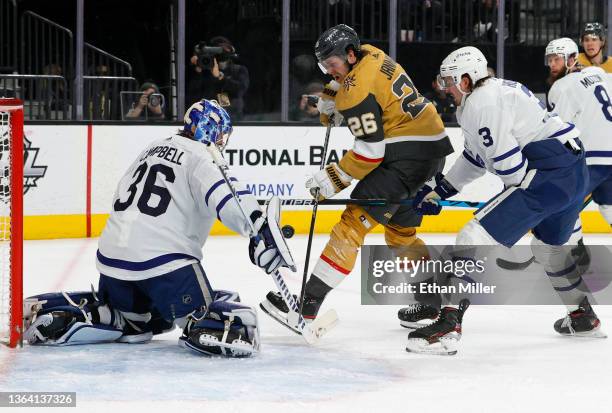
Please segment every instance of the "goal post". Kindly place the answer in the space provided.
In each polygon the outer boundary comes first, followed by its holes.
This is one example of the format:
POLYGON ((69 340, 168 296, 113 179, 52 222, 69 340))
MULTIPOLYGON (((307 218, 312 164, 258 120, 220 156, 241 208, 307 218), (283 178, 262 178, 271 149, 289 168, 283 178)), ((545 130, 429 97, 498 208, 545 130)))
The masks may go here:
POLYGON ((14 347, 21 343, 23 319, 23 169, 24 164, 23 109, 23 104, 20 100, 11 98, 0 98, 0 259, 0 342, 14 347))

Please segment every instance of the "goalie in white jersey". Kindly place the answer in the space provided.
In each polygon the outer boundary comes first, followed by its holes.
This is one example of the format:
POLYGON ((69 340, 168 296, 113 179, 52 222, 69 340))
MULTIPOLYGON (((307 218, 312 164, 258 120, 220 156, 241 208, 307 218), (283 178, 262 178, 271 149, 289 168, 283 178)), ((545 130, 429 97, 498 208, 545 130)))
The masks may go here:
MULTIPOLYGON (((578 62, 578 45, 570 38, 559 38, 550 42, 546 48, 546 63, 551 71, 549 79, 553 82, 547 98, 549 110, 575 124, 581 130, 581 139, 584 145, 590 178, 586 193, 592 195, 592 199, 598 204, 601 213, 608 223, 612 225, 612 88, 609 75, 601 67, 595 66, 580 68, 578 62)), ((588 261, 588 256, 582 242, 582 227, 579 219, 575 224, 574 232, 569 243, 581 245, 583 265, 588 261)))
MULTIPOLYGON (((578 305, 585 296, 581 289, 576 288, 581 282, 569 268, 573 263, 561 246, 568 240, 581 207, 588 176, 578 129, 573 125, 546 111, 546 107, 524 86, 517 82, 489 77, 485 56, 476 47, 463 47, 451 53, 441 64, 439 80, 441 87, 453 96, 458 107, 457 117, 465 138, 464 151, 445 176, 439 174, 431 185, 424 186, 415 197, 413 205, 419 213, 437 215, 442 209, 436 200, 450 198, 461 191, 466 184, 482 176, 488 171, 498 176, 504 183, 504 191, 488 202, 458 234, 456 244, 461 246, 490 245, 501 244, 510 247, 532 228, 534 236, 532 247, 534 254, 547 272, 555 289, 568 305, 578 305)), ((465 298, 456 306, 448 305, 442 308, 437 322, 409 333, 407 351, 426 352, 439 342, 442 346, 460 339, 462 315, 469 303, 465 298)), ((554 324, 556 329, 563 323, 563 319, 554 324)))
MULTIPOLYGON (((153 335, 173 328, 175 322, 184 329, 180 342, 186 347, 204 354, 241 357, 253 354, 260 348, 256 309, 242 304, 237 293, 212 289, 201 265, 202 247, 216 218, 239 234, 249 237, 251 226, 246 220, 243 211, 248 215, 259 234, 248 244, 251 261, 269 273, 293 263, 275 218, 267 221, 254 197, 234 178, 230 178, 238 190, 242 211, 205 145, 216 145, 222 150, 233 129, 228 113, 214 101, 203 100, 192 105, 185 115, 185 128, 177 134, 154 142, 141 152, 119 183, 113 202, 113 209, 100 239, 96 265, 101 274, 98 293, 44 294, 29 299, 38 305, 35 318, 24 335, 30 343, 63 345, 115 341, 132 343, 149 341, 153 335)), ((276 208, 278 203, 271 203, 268 210, 276 208)))

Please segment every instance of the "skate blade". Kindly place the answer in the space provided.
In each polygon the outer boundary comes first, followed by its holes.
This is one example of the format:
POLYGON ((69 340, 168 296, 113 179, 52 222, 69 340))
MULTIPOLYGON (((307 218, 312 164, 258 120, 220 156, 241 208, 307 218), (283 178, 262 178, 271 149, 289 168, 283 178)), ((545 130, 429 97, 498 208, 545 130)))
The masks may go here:
POLYGON ((421 339, 409 339, 405 351, 420 354, 443 355, 453 355, 457 354, 457 339, 440 339, 440 341, 435 343, 428 343, 427 340, 421 339))
POLYGON ((400 320, 400 326, 409 329, 413 330, 427 326, 432 323, 433 323, 434 320, 429 320, 426 322, 421 321, 417 322, 404 321, 400 320))
POLYGON ((215 340, 211 341, 208 341, 204 339, 200 339, 201 344, 210 348, 210 350, 206 350, 206 347, 202 347, 196 346, 183 337, 179 337, 179 345, 200 355, 212 357, 237 358, 246 358, 257 355, 258 351, 253 348, 249 345, 223 343, 223 344, 215 340), (217 348, 217 351, 212 350, 217 348))
POLYGON ((286 314, 278 311, 276 309, 268 300, 263 300, 259 305, 263 312, 270 316, 273 319, 296 334, 302 335, 302 333, 297 326, 295 326, 290 323, 286 314))
POLYGON ((594 330, 586 332, 576 332, 573 334, 560 334, 565 337, 586 338, 594 338, 603 339, 607 338, 607 334, 599 328, 594 330))

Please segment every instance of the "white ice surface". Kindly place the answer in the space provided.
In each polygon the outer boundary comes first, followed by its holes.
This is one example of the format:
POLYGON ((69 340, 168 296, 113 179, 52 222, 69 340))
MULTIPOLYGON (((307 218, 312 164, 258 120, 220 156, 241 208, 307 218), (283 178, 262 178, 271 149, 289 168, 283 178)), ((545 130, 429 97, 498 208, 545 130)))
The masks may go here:
MULTIPOLYGON (((359 274, 352 274, 328 297, 323 308, 336 308, 340 318, 340 324, 315 347, 308 347, 301 339, 260 312, 262 352, 257 358, 245 360, 208 359, 191 354, 176 345, 179 330, 155 338, 153 342, 145 345, 112 344, 56 348, 26 346, 15 351, 0 347, 0 391, 76 391, 78 410, 97 411, 167 412, 179 409, 231 412, 257 411, 310 412, 328 411, 373 412, 395 411, 408 412, 554 412, 585 411, 612 412, 612 347, 610 339, 570 339, 557 336, 551 324, 566 312, 562 306, 473 306, 467 311, 463 325, 464 332, 458 355, 445 357, 409 354, 404 350, 407 331, 399 327, 396 316, 397 306, 360 306, 359 274)), ((98 281, 94 264, 97 239, 25 242, 25 295, 61 290, 70 291, 87 289, 98 281)), ((255 306, 274 285, 271 279, 251 265, 247 255, 247 241, 237 237, 211 237, 204 249, 204 267, 213 287, 239 291, 243 301, 255 306)), ((290 287, 296 293, 300 286, 307 237, 297 236, 289 241, 300 272, 285 276, 290 287)), ((612 333, 612 306, 598 306, 596 310, 608 332, 612 333)), ((452 243, 454 237, 446 235, 424 235, 426 243, 452 243)), ((313 256, 317 257, 328 238, 320 234, 313 242, 313 256)), ((610 244, 612 236, 588 236, 587 244, 610 244)), ((383 243, 382 235, 368 237, 369 244, 383 243)))

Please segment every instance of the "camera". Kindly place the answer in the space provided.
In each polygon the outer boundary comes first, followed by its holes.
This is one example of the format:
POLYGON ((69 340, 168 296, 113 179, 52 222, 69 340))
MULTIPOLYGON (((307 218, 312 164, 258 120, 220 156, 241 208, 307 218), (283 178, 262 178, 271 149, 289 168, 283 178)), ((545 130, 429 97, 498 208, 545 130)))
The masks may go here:
POLYGON ((151 94, 153 95, 149 96, 149 104, 154 107, 159 106, 161 102, 160 99, 160 97, 155 94, 151 94))
POLYGON ((317 107, 317 104, 319 100, 319 96, 315 95, 305 95, 307 99, 307 104, 312 107, 317 107))
POLYGON ((237 59, 238 57, 233 46, 229 46, 231 50, 227 51, 224 47, 216 46, 218 47, 207 46, 205 42, 201 41, 194 46, 194 53, 197 57, 197 62, 198 66, 204 69, 212 69, 214 65, 213 59, 216 58, 217 62, 237 59))

